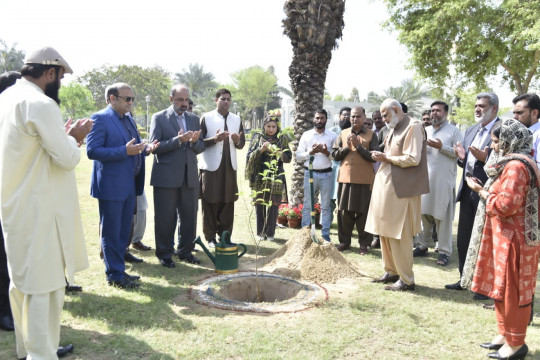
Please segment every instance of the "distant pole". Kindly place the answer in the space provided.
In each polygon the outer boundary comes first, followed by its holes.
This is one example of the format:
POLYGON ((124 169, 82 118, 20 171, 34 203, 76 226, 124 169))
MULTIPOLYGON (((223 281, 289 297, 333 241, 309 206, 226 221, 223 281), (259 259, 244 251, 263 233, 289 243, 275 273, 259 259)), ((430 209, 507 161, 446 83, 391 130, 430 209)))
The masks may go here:
POLYGON ((150 132, 149 113, 149 107, 150 99, 151 99, 150 95, 146 95, 145 99, 146 101, 146 122, 147 138, 149 141, 150 137, 150 132))

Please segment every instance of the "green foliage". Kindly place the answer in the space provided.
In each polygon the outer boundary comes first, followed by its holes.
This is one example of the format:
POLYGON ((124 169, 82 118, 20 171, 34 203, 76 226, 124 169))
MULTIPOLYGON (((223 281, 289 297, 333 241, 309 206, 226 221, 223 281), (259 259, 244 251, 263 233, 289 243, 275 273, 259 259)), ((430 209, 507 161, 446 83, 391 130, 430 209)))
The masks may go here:
POLYGON ((265 70, 259 66, 253 66, 236 72, 230 75, 233 81, 233 87, 230 89, 233 94, 234 101, 237 101, 249 116, 259 108, 265 108, 278 92, 277 83, 277 79, 273 72, 272 68, 265 70))
POLYGON ((0 53, 0 74, 9 71, 20 71, 24 63, 25 52, 21 50, 16 50, 16 43, 9 47, 7 43, 4 40, 0 39, 0 46, 1 44, 0 53))
POLYGON ((352 102, 358 102, 360 101, 359 94, 359 90, 355 87, 353 87, 351 91, 351 93, 347 101, 352 102))
POLYGON ((166 108, 170 105, 169 94, 172 83, 169 73, 160 67, 156 66, 151 68, 143 68, 139 66, 125 65, 112 66, 108 65, 104 65, 88 72, 79 78, 79 82, 87 87, 91 92, 96 108, 100 109, 106 107, 105 94, 106 87, 118 82, 125 82, 133 88, 136 99, 133 109, 133 114, 146 114, 146 105, 145 97, 150 94, 149 112, 150 114, 166 108))
POLYGON ((77 82, 71 82, 69 85, 61 87, 59 91, 59 97, 61 101, 60 108, 65 118, 71 117, 73 120, 88 117, 96 110, 92 96, 92 94, 89 89, 77 82))
POLYGON ((334 98, 333 100, 337 102, 342 102, 346 101, 345 96, 342 94, 337 94, 334 98))
POLYGON ((196 97, 202 95, 205 91, 210 90, 215 90, 217 83, 213 80, 215 79, 214 75, 210 72, 204 72, 204 66, 197 63, 193 64, 189 64, 188 69, 189 70, 183 69, 181 73, 175 73, 175 82, 180 83, 185 85, 189 88, 191 96, 196 97))
POLYGON ((294 129, 291 125, 290 127, 288 127, 281 129, 281 132, 282 136, 286 136, 289 141, 290 142, 294 141, 294 129))
POLYGON ((384 91, 384 94, 380 95, 372 91, 368 93, 368 102, 379 105, 387 98, 393 98, 408 105, 408 113, 415 117, 422 113, 422 97, 426 96, 429 90, 424 88, 424 86, 418 82, 412 79, 406 79, 402 81, 401 86, 395 87, 390 87, 384 91))
POLYGON ((540 26, 538 20, 540 9, 540 1, 503 0, 499 1, 471 0, 385 0, 390 13, 390 18, 386 25, 399 32, 399 41, 404 44, 412 55, 411 63, 420 75, 431 80, 435 84, 444 84, 451 76, 453 70, 459 75, 463 84, 470 83, 485 88, 487 78, 502 69, 503 78, 509 85, 511 90, 521 93, 526 93, 533 80, 538 79, 540 59, 540 26))

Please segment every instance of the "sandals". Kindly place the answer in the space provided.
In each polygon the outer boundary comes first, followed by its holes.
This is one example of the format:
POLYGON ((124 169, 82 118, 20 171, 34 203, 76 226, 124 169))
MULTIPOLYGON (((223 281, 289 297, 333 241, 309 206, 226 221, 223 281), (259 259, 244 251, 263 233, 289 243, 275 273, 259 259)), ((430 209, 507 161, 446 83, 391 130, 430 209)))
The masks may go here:
POLYGON ((449 260, 449 259, 448 255, 444 254, 445 253, 440 253, 437 261, 437 265, 446 266, 448 264, 449 260))

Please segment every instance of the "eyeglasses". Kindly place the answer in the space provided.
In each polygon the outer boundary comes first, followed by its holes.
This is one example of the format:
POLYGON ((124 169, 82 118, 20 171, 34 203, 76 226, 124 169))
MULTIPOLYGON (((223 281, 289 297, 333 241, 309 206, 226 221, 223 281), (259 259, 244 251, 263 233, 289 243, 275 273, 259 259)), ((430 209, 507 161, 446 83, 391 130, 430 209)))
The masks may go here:
POLYGON ((127 96, 129 97, 124 97, 116 95, 117 98, 121 98, 122 99, 126 102, 130 102, 133 101, 133 102, 135 101, 135 97, 127 96))

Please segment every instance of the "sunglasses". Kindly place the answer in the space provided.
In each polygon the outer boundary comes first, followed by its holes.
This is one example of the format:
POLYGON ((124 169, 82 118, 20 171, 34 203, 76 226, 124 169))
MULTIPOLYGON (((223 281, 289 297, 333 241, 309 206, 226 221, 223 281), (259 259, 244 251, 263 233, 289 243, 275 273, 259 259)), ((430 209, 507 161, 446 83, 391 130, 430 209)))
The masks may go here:
POLYGON ((133 101, 133 102, 135 101, 135 97, 131 97, 129 96, 127 97, 117 96, 115 97, 120 98, 124 100, 125 102, 129 102, 133 101))

